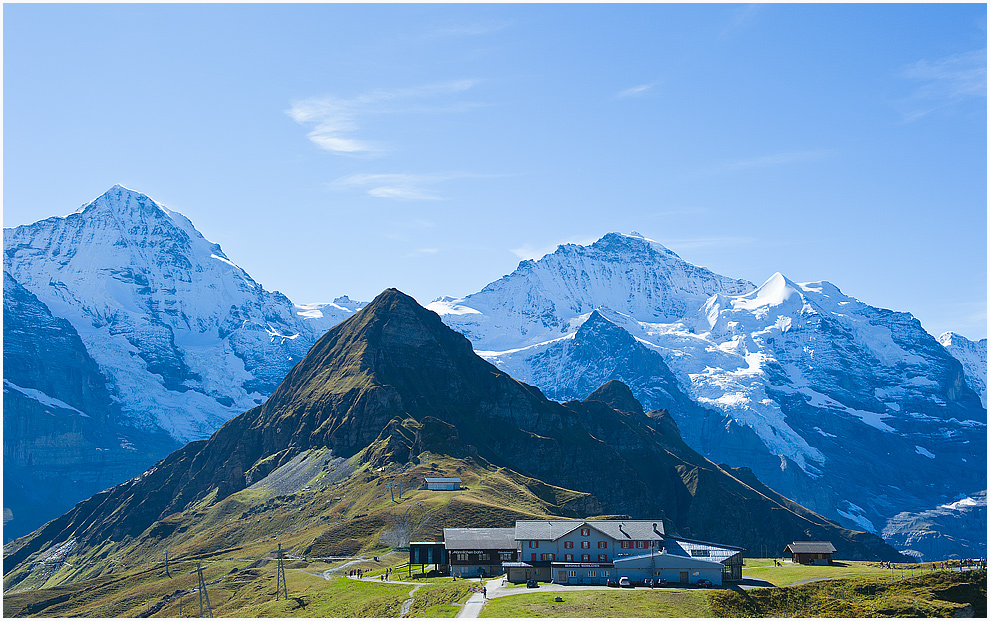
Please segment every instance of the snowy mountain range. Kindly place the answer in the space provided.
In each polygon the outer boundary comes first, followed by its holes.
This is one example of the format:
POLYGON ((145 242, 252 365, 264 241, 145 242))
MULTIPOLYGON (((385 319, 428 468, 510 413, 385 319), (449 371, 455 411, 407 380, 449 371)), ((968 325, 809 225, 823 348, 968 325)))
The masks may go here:
POLYGON ((5 536, 27 533, 93 493, 138 473, 186 442, 206 438, 226 420, 263 402, 322 333, 364 305, 342 297, 329 304, 294 305, 282 294, 266 290, 226 257, 220 246, 205 239, 187 218, 142 194, 117 185, 73 214, 4 230, 4 374, 5 536), (54 365, 43 334, 55 331, 70 343, 54 352, 76 351, 73 365, 54 365), (71 464, 59 456, 59 450, 79 455, 71 464), (21 355, 15 346, 23 340, 33 356, 21 355), (64 419, 60 425, 43 424, 46 416, 64 419), (81 369, 73 375, 52 370, 71 367, 81 369), (41 494, 45 490, 59 490, 58 499, 41 494), (73 395, 65 388, 83 382, 73 395), (67 487, 52 482, 76 481, 67 487), (39 364, 23 363, 41 357, 39 364))
POLYGON ((268 291, 227 258, 220 246, 205 239, 183 215, 167 209, 146 196, 118 185, 71 215, 4 230, 4 270, 59 317, 69 321, 104 374, 124 418, 133 427, 148 430, 162 429, 181 443, 204 438, 231 417, 261 403, 322 333, 361 307, 345 298, 330 304, 296 306, 280 293, 268 291))
MULTIPOLYGON (((512 273, 463 298, 442 298, 429 305, 448 325, 468 336, 478 354, 558 401, 581 399, 610 379, 623 380, 647 409, 668 409, 689 445, 716 462, 748 467, 776 491, 850 527, 880 533, 895 515, 901 521, 986 489, 986 340, 976 344, 950 332, 936 342, 911 315, 872 307, 846 295, 828 282, 797 284, 776 273, 759 287, 688 263, 663 246, 640 235, 609 233, 590 246, 565 245, 537 261, 525 261, 512 273)), ((342 297, 329 304, 298 305, 258 284, 182 216, 140 193, 117 186, 73 214, 4 230, 4 405, 21 404, 16 417, 5 415, 5 466, 49 463, 52 480, 72 467, 31 447, 73 443, 80 455, 113 449, 116 455, 151 437, 178 443, 204 438, 230 417, 261 404, 321 334, 365 305, 342 297), (43 365, 12 374, 10 361, 31 359, 57 324, 85 372, 85 395, 66 392, 43 365), (66 422, 58 430, 44 429, 36 421, 55 412, 66 422), (22 353, 7 348, 14 330, 26 337, 22 353), (75 442, 83 417, 91 428, 86 442, 75 442), (10 425, 19 425, 23 433, 9 434, 10 425)), ((5 522, 20 509, 9 506, 5 495, 5 522)), ((168 441, 143 456, 144 460, 166 450, 168 441)), ((87 479, 96 486, 107 477, 95 474, 87 479)))
POLYGON ((620 378, 648 409, 669 408, 689 445, 716 461, 751 467, 761 480, 785 495, 852 528, 879 532, 895 514, 924 511, 986 488, 986 408, 980 396, 987 365, 978 363, 979 344, 968 347, 955 335, 956 350, 969 355, 969 371, 908 314, 872 307, 846 295, 828 281, 797 284, 778 273, 759 286, 721 276, 686 262, 661 245, 636 234, 609 234, 589 246, 564 245, 538 261, 523 261, 513 273, 462 299, 443 298, 427 306, 472 340, 477 352, 504 370, 559 400, 584 398, 588 384, 620 378))

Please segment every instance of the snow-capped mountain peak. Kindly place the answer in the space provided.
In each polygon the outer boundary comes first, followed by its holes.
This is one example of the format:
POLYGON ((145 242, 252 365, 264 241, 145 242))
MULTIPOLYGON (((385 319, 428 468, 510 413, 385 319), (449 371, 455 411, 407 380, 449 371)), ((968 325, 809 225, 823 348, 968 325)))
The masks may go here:
MULTIPOLYGON (((759 287, 692 265, 658 243, 637 234, 609 233, 589 246, 566 245, 461 299, 440 299, 429 307, 473 341, 475 349, 497 366, 561 399, 578 399, 589 384, 621 378, 647 409, 669 407, 687 443, 717 461, 751 467, 764 483, 852 527, 877 530, 897 512, 935 506, 949 495, 985 488, 986 408, 964 382, 962 367, 945 349, 954 347, 961 360, 965 341, 950 335, 940 346, 911 314, 874 307, 848 295, 828 281, 797 283, 776 272, 759 287), (698 405, 671 398, 680 393, 698 405)), ((973 372, 986 373, 986 341, 975 348, 973 372)))
POLYGON ((4 267, 16 281, 32 293, 56 315, 69 321, 114 386, 122 411, 139 428, 164 430, 181 442, 207 436, 225 420, 261 402, 324 331, 350 314, 361 304, 342 298, 341 303, 296 307, 282 294, 265 289, 225 255, 219 245, 204 238, 187 217, 160 204, 144 194, 117 184, 73 214, 4 230, 4 267))
POLYGON ((987 355, 988 351, 987 338, 975 342, 953 332, 946 332, 938 337, 938 342, 954 357, 959 360, 963 367, 967 384, 981 397, 984 407, 987 405, 987 355))
POLYGON ((783 276, 780 272, 776 272, 766 282, 753 292, 738 297, 733 300, 733 306, 740 309, 751 310, 763 307, 776 307, 781 306, 796 296, 803 304, 803 295, 800 286, 783 276))
POLYGON ((450 319, 449 323, 470 338, 480 350, 500 350, 543 342, 576 330, 580 323, 576 319, 597 309, 610 309, 644 322, 672 321, 698 308, 711 296, 720 293, 735 295, 749 292, 756 287, 747 281, 728 278, 687 262, 659 243, 638 235, 609 233, 589 246, 565 244, 540 259, 522 261, 514 272, 490 284, 481 291, 464 298, 436 300, 427 307, 450 319), (519 344, 518 333, 525 341, 519 344))

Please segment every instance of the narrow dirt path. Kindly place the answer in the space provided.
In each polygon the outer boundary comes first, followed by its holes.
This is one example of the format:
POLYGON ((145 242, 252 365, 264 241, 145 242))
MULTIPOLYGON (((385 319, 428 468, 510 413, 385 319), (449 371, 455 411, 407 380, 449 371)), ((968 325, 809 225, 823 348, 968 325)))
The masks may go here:
POLYGON ((361 557, 343 564, 341 566, 329 569, 324 571, 322 575, 325 580, 330 580, 333 573, 340 571, 350 566, 358 563, 367 561, 366 558, 361 557))
POLYGON ((412 605, 414 601, 414 594, 422 585, 416 585, 409 593, 409 598, 403 602, 400 613, 399 617, 405 617, 410 611, 412 605))

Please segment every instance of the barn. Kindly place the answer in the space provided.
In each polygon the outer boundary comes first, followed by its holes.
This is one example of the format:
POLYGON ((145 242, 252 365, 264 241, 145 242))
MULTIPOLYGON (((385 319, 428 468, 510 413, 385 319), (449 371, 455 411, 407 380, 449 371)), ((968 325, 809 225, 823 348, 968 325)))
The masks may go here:
POLYGON ((793 542, 784 548, 784 552, 791 554, 792 562, 802 564, 829 565, 833 564, 832 555, 837 551, 831 542, 813 541, 806 541, 804 542, 793 542))

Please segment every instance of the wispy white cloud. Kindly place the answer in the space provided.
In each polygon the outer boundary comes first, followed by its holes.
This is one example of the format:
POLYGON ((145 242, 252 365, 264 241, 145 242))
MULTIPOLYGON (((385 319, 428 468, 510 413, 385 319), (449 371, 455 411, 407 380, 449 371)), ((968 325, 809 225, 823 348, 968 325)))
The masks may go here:
POLYGON ((420 248, 406 254, 404 258, 415 258, 437 254, 441 252, 441 250, 437 248, 420 248))
POLYGON ((484 178, 494 176, 470 173, 457 172, 440 174, 416 174, 400 173, 370 174, 364 173, 347 176, 335 180, 328 185, 335 188, 358 188, 375 197, 405 200, 439 200, 443 199, 436 187, 446 182, 466 178, 484 178))
POLYGON ((616 94, 616 98, 626 98, 641 95, 651 90, 655 84, 649 83, 636 86, 623 90, 616 94))
POLYGON ((765 9, 765 5, 759 4, 747 4, 733 6, 728 21, 721 31, 720 35, 724 37, 728 36, 739 30, 744 30, 748 28, 753 24, 760 13, 765 9))
POLYGON ((460 102, 436 101, 441 98, 465 92, 477 84, 478 80, 460 80, 402 89, 376 90, 349 99, 330 95, 305 99, 293 102, 285 114, 302 125, 312 127, 307 137, 319 148, 338 154, 349 155, 375 155, 390 150, 388 145, 356 136, 368 118, 377 115, 398 114, 451 113, 462 112, 481 105, 473 102, 460 102))
POLYGON ((917 120, 934 111, 969 99, 981 97, 985 98, 987 94, 987 52, 986 48, 950 56, 933 61, 921 60, 905 67, 900 73, 901 77, 918 82, 918 86, 909 97, 898 102, 904 120, 909 122, 917 120))

